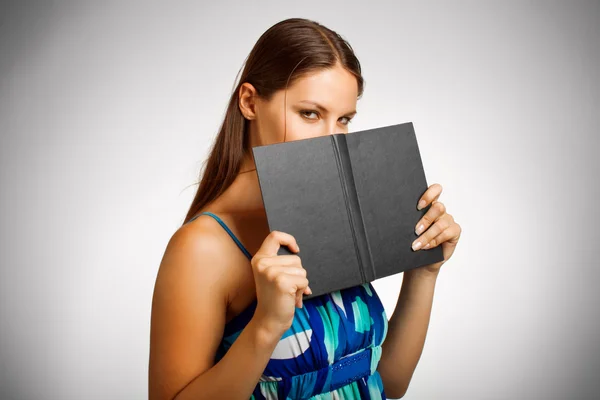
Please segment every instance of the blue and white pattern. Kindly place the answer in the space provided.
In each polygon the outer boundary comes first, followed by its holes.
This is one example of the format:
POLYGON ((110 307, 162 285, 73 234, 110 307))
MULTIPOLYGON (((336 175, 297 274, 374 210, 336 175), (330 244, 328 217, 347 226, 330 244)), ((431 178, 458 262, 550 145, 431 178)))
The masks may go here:
MULTIPOLYGON (((381 356, 381 346, 386 336, 388 323, 384 307, 370 282, 353 287, 303 300, 303 308, 296 308, 292 325, 281 337, 251 397, 256 400, 293 399, 323 400, 328 399, 364 399, 373 400, 386 399, 381 377, 376 369, 381 356)), ((223 337, 215 357, 215 363, 222 358, 251 319, 257 305, 256 300, 226 324, 223 337)), ((251 255, 217 215, 207 212, 195 216, 192 220, 203 214, 211 215, 225 228, 249 259, 251 255)))

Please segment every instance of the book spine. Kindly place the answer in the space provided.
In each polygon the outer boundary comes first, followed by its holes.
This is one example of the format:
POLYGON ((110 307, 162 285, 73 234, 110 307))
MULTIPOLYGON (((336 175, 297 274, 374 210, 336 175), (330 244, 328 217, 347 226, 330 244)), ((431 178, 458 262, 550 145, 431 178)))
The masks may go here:
POLYGON ((355 183, 345 134, 331 134, 333 147, 346 206, 355 249, 363 283, 372 282, 375 278, 374 270, 367 239, 365 227, 363 221, 355 183))

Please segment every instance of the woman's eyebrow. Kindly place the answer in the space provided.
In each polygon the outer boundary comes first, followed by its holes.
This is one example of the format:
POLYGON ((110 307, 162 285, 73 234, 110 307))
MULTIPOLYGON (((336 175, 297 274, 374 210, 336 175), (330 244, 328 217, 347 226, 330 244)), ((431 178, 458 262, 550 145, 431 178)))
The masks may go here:
MULTIPOLYGON (((315 106, 318 109, 325 113, 328 113, 328 110, 323 106, 316 102, 309 100, 301 100, 300 102, 311 104, 315 106)), ((358 111, 354 110, 350 112, 345 115, 351 116, 356 114, 357 112, 358 111)))

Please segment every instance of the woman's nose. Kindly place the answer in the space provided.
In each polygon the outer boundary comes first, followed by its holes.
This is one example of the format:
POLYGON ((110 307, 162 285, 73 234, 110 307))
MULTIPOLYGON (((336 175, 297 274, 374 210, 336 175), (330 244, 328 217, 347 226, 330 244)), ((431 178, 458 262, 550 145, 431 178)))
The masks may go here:
POLYGON ((334 123, 329 123, 325 124, 325 132, 323 132, 323 135, 330 135, 339 133, 343 133, 343 129, 342 131, 337 125, 336 121, 332 122, 334 123))

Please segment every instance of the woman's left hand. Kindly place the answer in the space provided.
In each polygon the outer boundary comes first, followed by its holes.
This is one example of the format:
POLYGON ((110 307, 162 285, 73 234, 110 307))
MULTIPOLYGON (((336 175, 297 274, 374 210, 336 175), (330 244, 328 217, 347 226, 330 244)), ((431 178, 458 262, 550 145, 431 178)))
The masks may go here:
POLYGON ((451 257, 458 242, 462 230, 459 224, 455 222, 453 217, 446 212, 446 208, 441 202, 437 201, 442 191, 442 186, 439 184, 432 184, 426 191, 420 199, 417 208, 420 210, 430 204, 433 204, 416 225, 415 230, 416 234, 420 236, 413 242, 412 246, 413 250, 426 249, 432 248, 441 244, 443 253, 443 261, 418 267, 435 274, 439 272, 440 267, 451 257))

